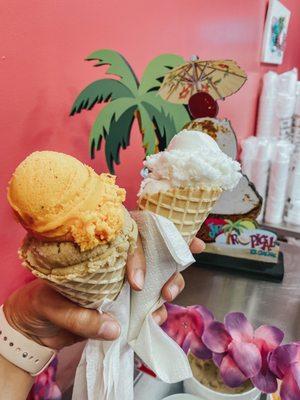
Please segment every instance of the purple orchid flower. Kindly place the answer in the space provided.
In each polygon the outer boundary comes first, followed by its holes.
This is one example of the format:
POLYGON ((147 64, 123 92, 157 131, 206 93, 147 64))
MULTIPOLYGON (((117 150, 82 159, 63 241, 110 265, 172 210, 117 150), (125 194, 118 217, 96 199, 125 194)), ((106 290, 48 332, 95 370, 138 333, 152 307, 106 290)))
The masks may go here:
POLYGON ((290 343, 292 344, 283 345, 277 348, 270 354, 269 359, 269 366, 271 371, 276 375, 278 379, 282 380, 280 391, 280 395, 282 400, 296 400, 300 399, 300 343, 290 343))
POLYGON ((183 307, 167 303, 166 306, 168 313, 168 320, 162 325, 162 329, 173 339, 177 342, 180 347, 187 353, 190 351, 197 357, 203 359, 209 359, 212 357, 212 353, 204 344, 201 338, 205 328, 214 320, 213 314, 204 306, 195 306, 183 307))
POLYGON ((220 369, 220 373, 224 382, 231 387, 237 387, 244 383, 247 379, 251 379, 252 383, 260 390, 267 393, 274 393, 277 389, 277 382, 275 374, 269 369, 268 362, 268 357, 269 353, 279 346, 283 339, 284 333, 276 327, 265 325, 261 326, 254 331, 252 326, 243 313, 233 312, 225 316, 224 324, 216 321, 211 322, 204 332, 202 339, 204 343, 213 353, 213 359, 215 363, 220 369))
POLYGON ((51 363, 46 370, 44 370, 41 374, 36 377, 34 385, 28 397, 28 400, 62 400, 62 394, 56 382, 56 374, 58 361, 55 357, 51 363))

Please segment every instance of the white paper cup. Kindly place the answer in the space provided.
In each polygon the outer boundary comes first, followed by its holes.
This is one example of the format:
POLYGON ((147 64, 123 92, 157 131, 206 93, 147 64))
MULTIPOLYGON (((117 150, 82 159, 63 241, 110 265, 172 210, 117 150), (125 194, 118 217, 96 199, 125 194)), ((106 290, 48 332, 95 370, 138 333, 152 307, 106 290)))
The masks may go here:
POLYGON ((293 119, 293 123, 294 127, 300 127, 300 116, 296 115, 294 115, 293 119))
POLYGON ((258 400, 261 393, 258 389, 254 388, 247 392, 239 394, 226 394, 214 391, 203 385, 199 381, 192 377, 192 378, 188 379, 183 382, 184 392, 194 395, 198 397, 198 399, 209 400, 258 400))
POLYGON ((184 394, 175 394, 167 397, 161 400, 205 400, 198 397, 196 397, 192 395, 183 393, 184 394))

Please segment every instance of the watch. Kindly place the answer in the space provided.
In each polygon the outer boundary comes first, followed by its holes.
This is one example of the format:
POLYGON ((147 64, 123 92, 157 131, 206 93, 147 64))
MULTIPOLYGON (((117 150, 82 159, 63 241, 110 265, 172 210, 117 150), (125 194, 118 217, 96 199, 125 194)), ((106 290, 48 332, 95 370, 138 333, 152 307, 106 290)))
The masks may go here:
POLYGON ((46 369, 56 355, 57 351, 48 347, 39 344, 31 340, 10 326, 5 316, 2 305, 0 308, 0 355, 16 366, 24 370, 34 377, 46 369))

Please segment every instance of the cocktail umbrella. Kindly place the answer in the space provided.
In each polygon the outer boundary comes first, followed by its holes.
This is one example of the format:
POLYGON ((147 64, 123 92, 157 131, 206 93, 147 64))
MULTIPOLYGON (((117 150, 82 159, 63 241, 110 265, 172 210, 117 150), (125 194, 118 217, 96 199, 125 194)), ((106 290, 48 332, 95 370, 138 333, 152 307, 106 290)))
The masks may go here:
POLYGON ((198 92, 206 92, 215 100, 227 97, 238 91, 245 82, 247 78, 246 73, 239 67, 235 61, 231 60, 201 61, 194 56, 191 61, 173 69, 166 75, 159 91, 160 96, 164 99, 173 103, 182 104, 187 104, 191 96, 198 92))

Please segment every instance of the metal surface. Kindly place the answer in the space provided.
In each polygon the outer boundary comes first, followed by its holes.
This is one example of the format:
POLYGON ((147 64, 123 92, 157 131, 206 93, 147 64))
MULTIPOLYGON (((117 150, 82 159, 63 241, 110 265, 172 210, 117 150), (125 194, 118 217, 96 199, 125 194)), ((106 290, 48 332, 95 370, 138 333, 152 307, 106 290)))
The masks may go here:
POLYGON ((217 319, 222 319, 227 312, 234 311, 240 311, 244 312, 252 323, 256 326, 263 324, 268 324, 275 325, 282 329, 285 333, 285 342, 300 339, 300 247, 284 243, 280 246, 284 254, 285 270, 285 275, 282 283, 275 283, 257 280, 246 277, 231 274, 227 272, 204 269, 192 266, 183 273, 186 281, 186 288, 176 301, 179 304, 183 305, 202 304, 209 308, 214 314, 217 319))
POLYGON ((280 223, 282 224, 272 224, 264 223, 260 224, 261 227, 275 232, 280 238, 291 237, 293 237, 297 239, 300 239, 300 226, 293 225, 289 223, 285 222, 280 223))

